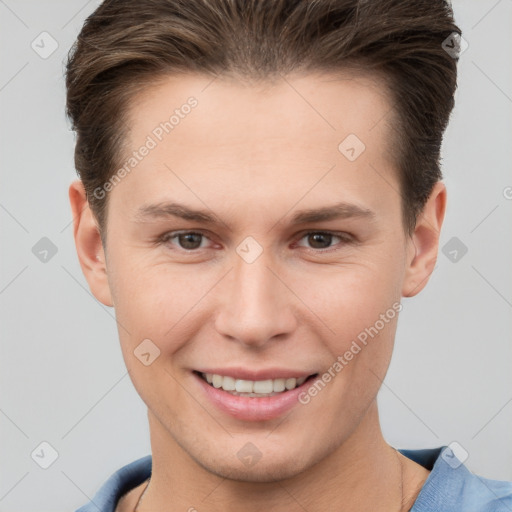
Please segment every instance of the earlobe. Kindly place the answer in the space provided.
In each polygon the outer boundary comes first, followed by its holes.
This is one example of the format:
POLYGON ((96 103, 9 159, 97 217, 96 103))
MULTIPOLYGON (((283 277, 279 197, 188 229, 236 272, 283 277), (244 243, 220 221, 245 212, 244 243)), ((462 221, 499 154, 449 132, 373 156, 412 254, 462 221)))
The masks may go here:
POLYGON ((445 184, 439 181, 434 187, 418 219, 415 229, 408 242, 408 255, 407 266, 402 291, 403 297, 412 297, 421 291, 426 285, 430 276, 434 269, 437 260, 440 232, 444 218, 446 207, 446 198, 447 196, 445 184))
POLYGON ((89 285, 92 294, 102 303, 107 306, 113 306, 110 288, 108 281, 107 274, 106 260, 98 226, 95 218, 88 202, 83 184, 80 179, 72 182, 69 188, 69 197, 73 218, 74 234, 75 244, 79 261, 84 275, 89 285))

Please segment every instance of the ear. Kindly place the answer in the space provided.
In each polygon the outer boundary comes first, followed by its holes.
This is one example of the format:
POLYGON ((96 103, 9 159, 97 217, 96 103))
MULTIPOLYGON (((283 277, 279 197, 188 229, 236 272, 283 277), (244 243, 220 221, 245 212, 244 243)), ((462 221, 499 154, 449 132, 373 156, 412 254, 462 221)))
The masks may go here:
POLYGON ((445 215, 447 194, 445 184, 439 180, 435 185, 419 217, 412 235, 408 238, 407 257, 407 266, 402 291, 403 297, 412 297, 421 291, 426 285, 436 263, 438 251, 440 232, 445 215))
POLYGON ((89 285, 92 294, 102 303, 107 306, 113 306, 113 302, 107 277, 106 259, 96 219, 93 214, 88 202, 83 184, 81 180, 76 180, 69 186, 69 196, 73 217, 75 243, 78 257, 83 273, 89 285))

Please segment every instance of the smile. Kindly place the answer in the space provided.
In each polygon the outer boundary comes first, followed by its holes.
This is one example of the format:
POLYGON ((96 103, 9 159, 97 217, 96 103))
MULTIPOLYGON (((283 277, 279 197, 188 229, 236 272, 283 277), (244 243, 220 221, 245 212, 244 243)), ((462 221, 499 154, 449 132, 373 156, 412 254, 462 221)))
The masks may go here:
POLYGON ((261 380, 251 380, 237 379, 233 377, 209 373, 200 373, 201 378, 215 388, 224 390, 235 396, 258 397, 265 397, 272 396, 292 390, 301 385, 308 379, 314 376, 304 377, 281 378, 261 380))
POLYGON ((301 405, 299 395, 310 386, 310 381, 317 377, 319 373, 309 374, 300 370, 272 368, 256 370, 251 370, 242 367, 230 368, 205 368, 192 371, 200 395, 221 413, 231 416, 239 420, 252 422, 272 420, 282 416, 294 408, 301 405))
POLYGON ((199 386, 199 391, 210 404, 221 412, 242 421, 263 421, 275 419, 285 414, 293 408, 300 405, 299 396, 310 385, 310 381, 319 375, 318 373, 293 377, 289 377, 294 373, 282 372, 286 374, 270 380, 271 372, 265 372, 264 378, 256 380, 248 380, 249 372, 239 371, 237 376, 197 371, 191 372, 199 386), (235 377, 246 377, 245 379, 235 377))

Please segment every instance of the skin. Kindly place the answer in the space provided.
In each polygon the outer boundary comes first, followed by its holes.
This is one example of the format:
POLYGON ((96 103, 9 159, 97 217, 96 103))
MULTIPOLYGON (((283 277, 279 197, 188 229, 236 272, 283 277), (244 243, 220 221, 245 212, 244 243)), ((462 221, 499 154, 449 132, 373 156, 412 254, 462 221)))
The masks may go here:
MULTIPOLYGON (((335 76, 323 74, 298 75, 263 84, 244 84, 234 79, 186 75, 162 80, 136 97, 130 107, 128 153, 139 147, 156 126, 193 95, 199 103, 109 194, 106 251, 80 181, 72 182, 69 192, 74 218, 74 234, 80 264, 94 296, 105 305, 115 307, 123 356, 136 390, 147 405, 153 458, 153 474, 139 511, 160 510, 236 511, 409 510, 430 472, 395 452, 385 441, 380 430, 376 397, 391 360, 398 314, 306 405, 298 404, 280 419, 256 422, 243 421, 219 411, 202 393, 191 371, 201 367, 293 368, 323 375, 360 334, 403 297, 411 297, 423 290, 435 265, 447 194, 443 182, 437 182, 411 236, 404 233, 398 177, 388 147, 391 131, 385 120, 392 107, 377 78, 346 73, 335 76), (212 224, 175 218, 138 218, 140 206, 170 200, 212 213, 218 221, 212 224), (289 222, 299 210, 323 207, 342 201, 373 211, 373 218, 353 217, 296 225, 289 222), (352 132, 367 146, 353 163, 340 153, 337 145, 352 132), (146 338, 159 347, 161 355, 149 366, 143 366, 133 351, 146 338), (250 235, 262 246, 262 254, 250 265, 235 250, 250 235), (202 231, 194 249, 177 237, 158 243, 158 236, 178 230, 202 231), (247 468, 236 455, 248 441, 263 454, 256 464, 247 468), (352 243, 335 236, 316 240, 304 233, 323 231, 351 234, 352 243)), ((127 493, 116 510, 133 510, 147 482, 127 493)))

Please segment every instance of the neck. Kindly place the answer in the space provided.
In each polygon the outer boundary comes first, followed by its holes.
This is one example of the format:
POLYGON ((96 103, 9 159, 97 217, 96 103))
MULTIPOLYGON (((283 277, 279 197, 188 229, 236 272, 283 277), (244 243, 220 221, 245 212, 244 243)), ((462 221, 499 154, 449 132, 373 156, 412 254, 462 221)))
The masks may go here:
POLYGON ((230 478, 224 478, 207 470, 190 457, 175 441, 157 418, 149 414, 153 463, 150 483, 136 511, 159 510, 175 511, 207 509, 212 512, 228 512, 241 510, 255 512, 262 509, 291 512, 330 510, 359 510, 364 509, 402 511, 403 489, 403 469, 400 456, 383 439, 378 419, 377 405, 374 401, 355 431, 339 446, 333 446, 331 452, 319 462, 290 478, 272 482, 254 482, 237 480, 235 471, 230 478))

